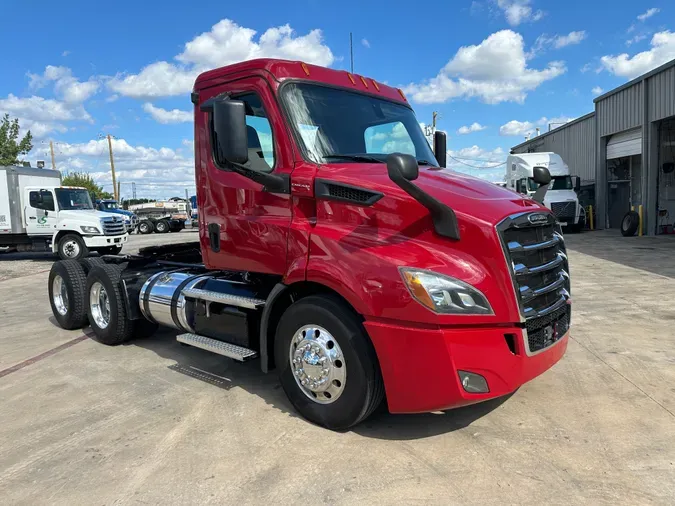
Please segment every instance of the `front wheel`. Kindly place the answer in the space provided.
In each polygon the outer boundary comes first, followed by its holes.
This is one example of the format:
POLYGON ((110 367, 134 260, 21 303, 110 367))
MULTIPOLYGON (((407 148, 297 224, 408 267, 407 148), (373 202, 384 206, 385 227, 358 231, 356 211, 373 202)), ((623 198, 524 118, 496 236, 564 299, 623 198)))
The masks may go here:
POLYGON ((66 260, 70 259, 75 260, 85 257, 89 254, 89 251, 81 236, 74 234, 67 234, 60 239, 58 245, 58 252, 59 256, 62 260, 66 260))
POLYGON ((278 325, 275 340, 275 362, 283 389, 296 410, 310 421, 333 430, 347 429, 367 418, 383 402, 384 388, 375 351, 357 315, 339 299, 326 296, 310 296, 295 303, 284 313, 278 325))

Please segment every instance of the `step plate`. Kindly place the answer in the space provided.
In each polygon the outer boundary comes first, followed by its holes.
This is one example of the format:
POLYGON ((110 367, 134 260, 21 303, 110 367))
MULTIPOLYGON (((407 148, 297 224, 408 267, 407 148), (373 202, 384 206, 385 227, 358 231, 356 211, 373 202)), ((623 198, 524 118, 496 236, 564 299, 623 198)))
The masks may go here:
POLYGON ((189 298, 212 302, 251 309, 258 309, 265 305, 265 301, 264 300, 212 291, 192 288, 181 291, 183 296, 189 298))
POLYGON ((243 362, 257 357, 257 352, 253 350, 207 337, 191 333, 186 333, 177 336, 177 341, 192 346, 237 360, 243 362))

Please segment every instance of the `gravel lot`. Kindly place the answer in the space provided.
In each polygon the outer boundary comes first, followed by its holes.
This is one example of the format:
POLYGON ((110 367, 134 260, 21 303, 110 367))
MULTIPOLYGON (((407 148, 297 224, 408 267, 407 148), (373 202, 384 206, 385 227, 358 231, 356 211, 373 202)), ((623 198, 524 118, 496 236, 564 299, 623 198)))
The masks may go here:
MULTIPOLYGON (((3 504, 295 504, 506 504, 672 504, 675 491, 675 312, 675 242, 672 238, 622 238, 614 231, 567 236, 573 283, 574 326, 567 353, 560 363, 507 398, 443 413, 395 416, 382 413, 351 431, 336 434, 311 425, 296 415, 272 375, 262 375, 255 362, 242 365, 202 351, 177 345, 170 330, 117 348, 101 346, 79 331, 65 331, 54 325, 47 297, 46 276, 53 258, 48 255, 0 255, 0 495, 3 504)), ((127 252, 151 243, 195 240, 194 231, 175 234, 132 236, 127 252)))

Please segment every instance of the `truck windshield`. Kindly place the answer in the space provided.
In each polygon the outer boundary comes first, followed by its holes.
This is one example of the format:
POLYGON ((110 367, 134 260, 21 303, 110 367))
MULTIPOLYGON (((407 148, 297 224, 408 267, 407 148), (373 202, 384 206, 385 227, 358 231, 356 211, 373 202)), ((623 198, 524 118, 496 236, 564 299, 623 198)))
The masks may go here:
POLYGON ((101 207, 105 210, 112 210, 119 209, 119 207, 117 203, 115 202, 101 202, 101 207))
POLYGON ((303 145, 307 158, 316 163, 325 163, 333 161, 357 163, 370 162, 385 162, 387 154, 397 152, 412 154, 421 163, 437 166, 437 162, 412 110, 401 104, 358 93, 307 83, 287 84, 283 89, 283 98, 298 139, 303 145))
MULTIPOLYGON (((550 184, 548 190, 572 190, 573 186, 571 178, 568 174, 564 176, 552 176, 550 184)), ((538 187, 538 184, 534 182, 533 178, 528 178, 528 191, 536 191, 538 187)))
POLYGON ((83 189, 55 188, 56 197, 60 210, 82 210, 93 209, 93 205, 87 190, 83 189))

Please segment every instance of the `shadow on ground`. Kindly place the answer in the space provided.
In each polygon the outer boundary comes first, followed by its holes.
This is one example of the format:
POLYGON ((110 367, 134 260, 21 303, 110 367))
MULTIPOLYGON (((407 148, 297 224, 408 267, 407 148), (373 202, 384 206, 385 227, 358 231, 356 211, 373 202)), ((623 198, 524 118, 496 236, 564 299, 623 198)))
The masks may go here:
POLYGON ((565 234, 565 241, 568 250, 581 253, 605 260, 669 277, 675 279, 675 235, 622 237, 619 230, 610 229, 579 234, 565 234))
MULTIPOLYGON (((299 416, 288 400, 274 372, 263 374, 257 361, 241 364, 221 356, 188 346, 182 345, 175 340, 175 332, 160 330, 150 338, 134 340, 128 344, 149 350, 161 357, 176 362, 169 369, 226 390, 238 387, 261 398, 268 404, 291 416, 308 423, 299 416)), ((405 415, 391 415, 383 409, 361 424, 351 430, 365 437, 392 440, 409 440, 429 437, 457 430, 468 426, 476 420, 486 415, 507 400, 511 396, 506 396, 499 399, 461 408, 436 413, 405 415)))

